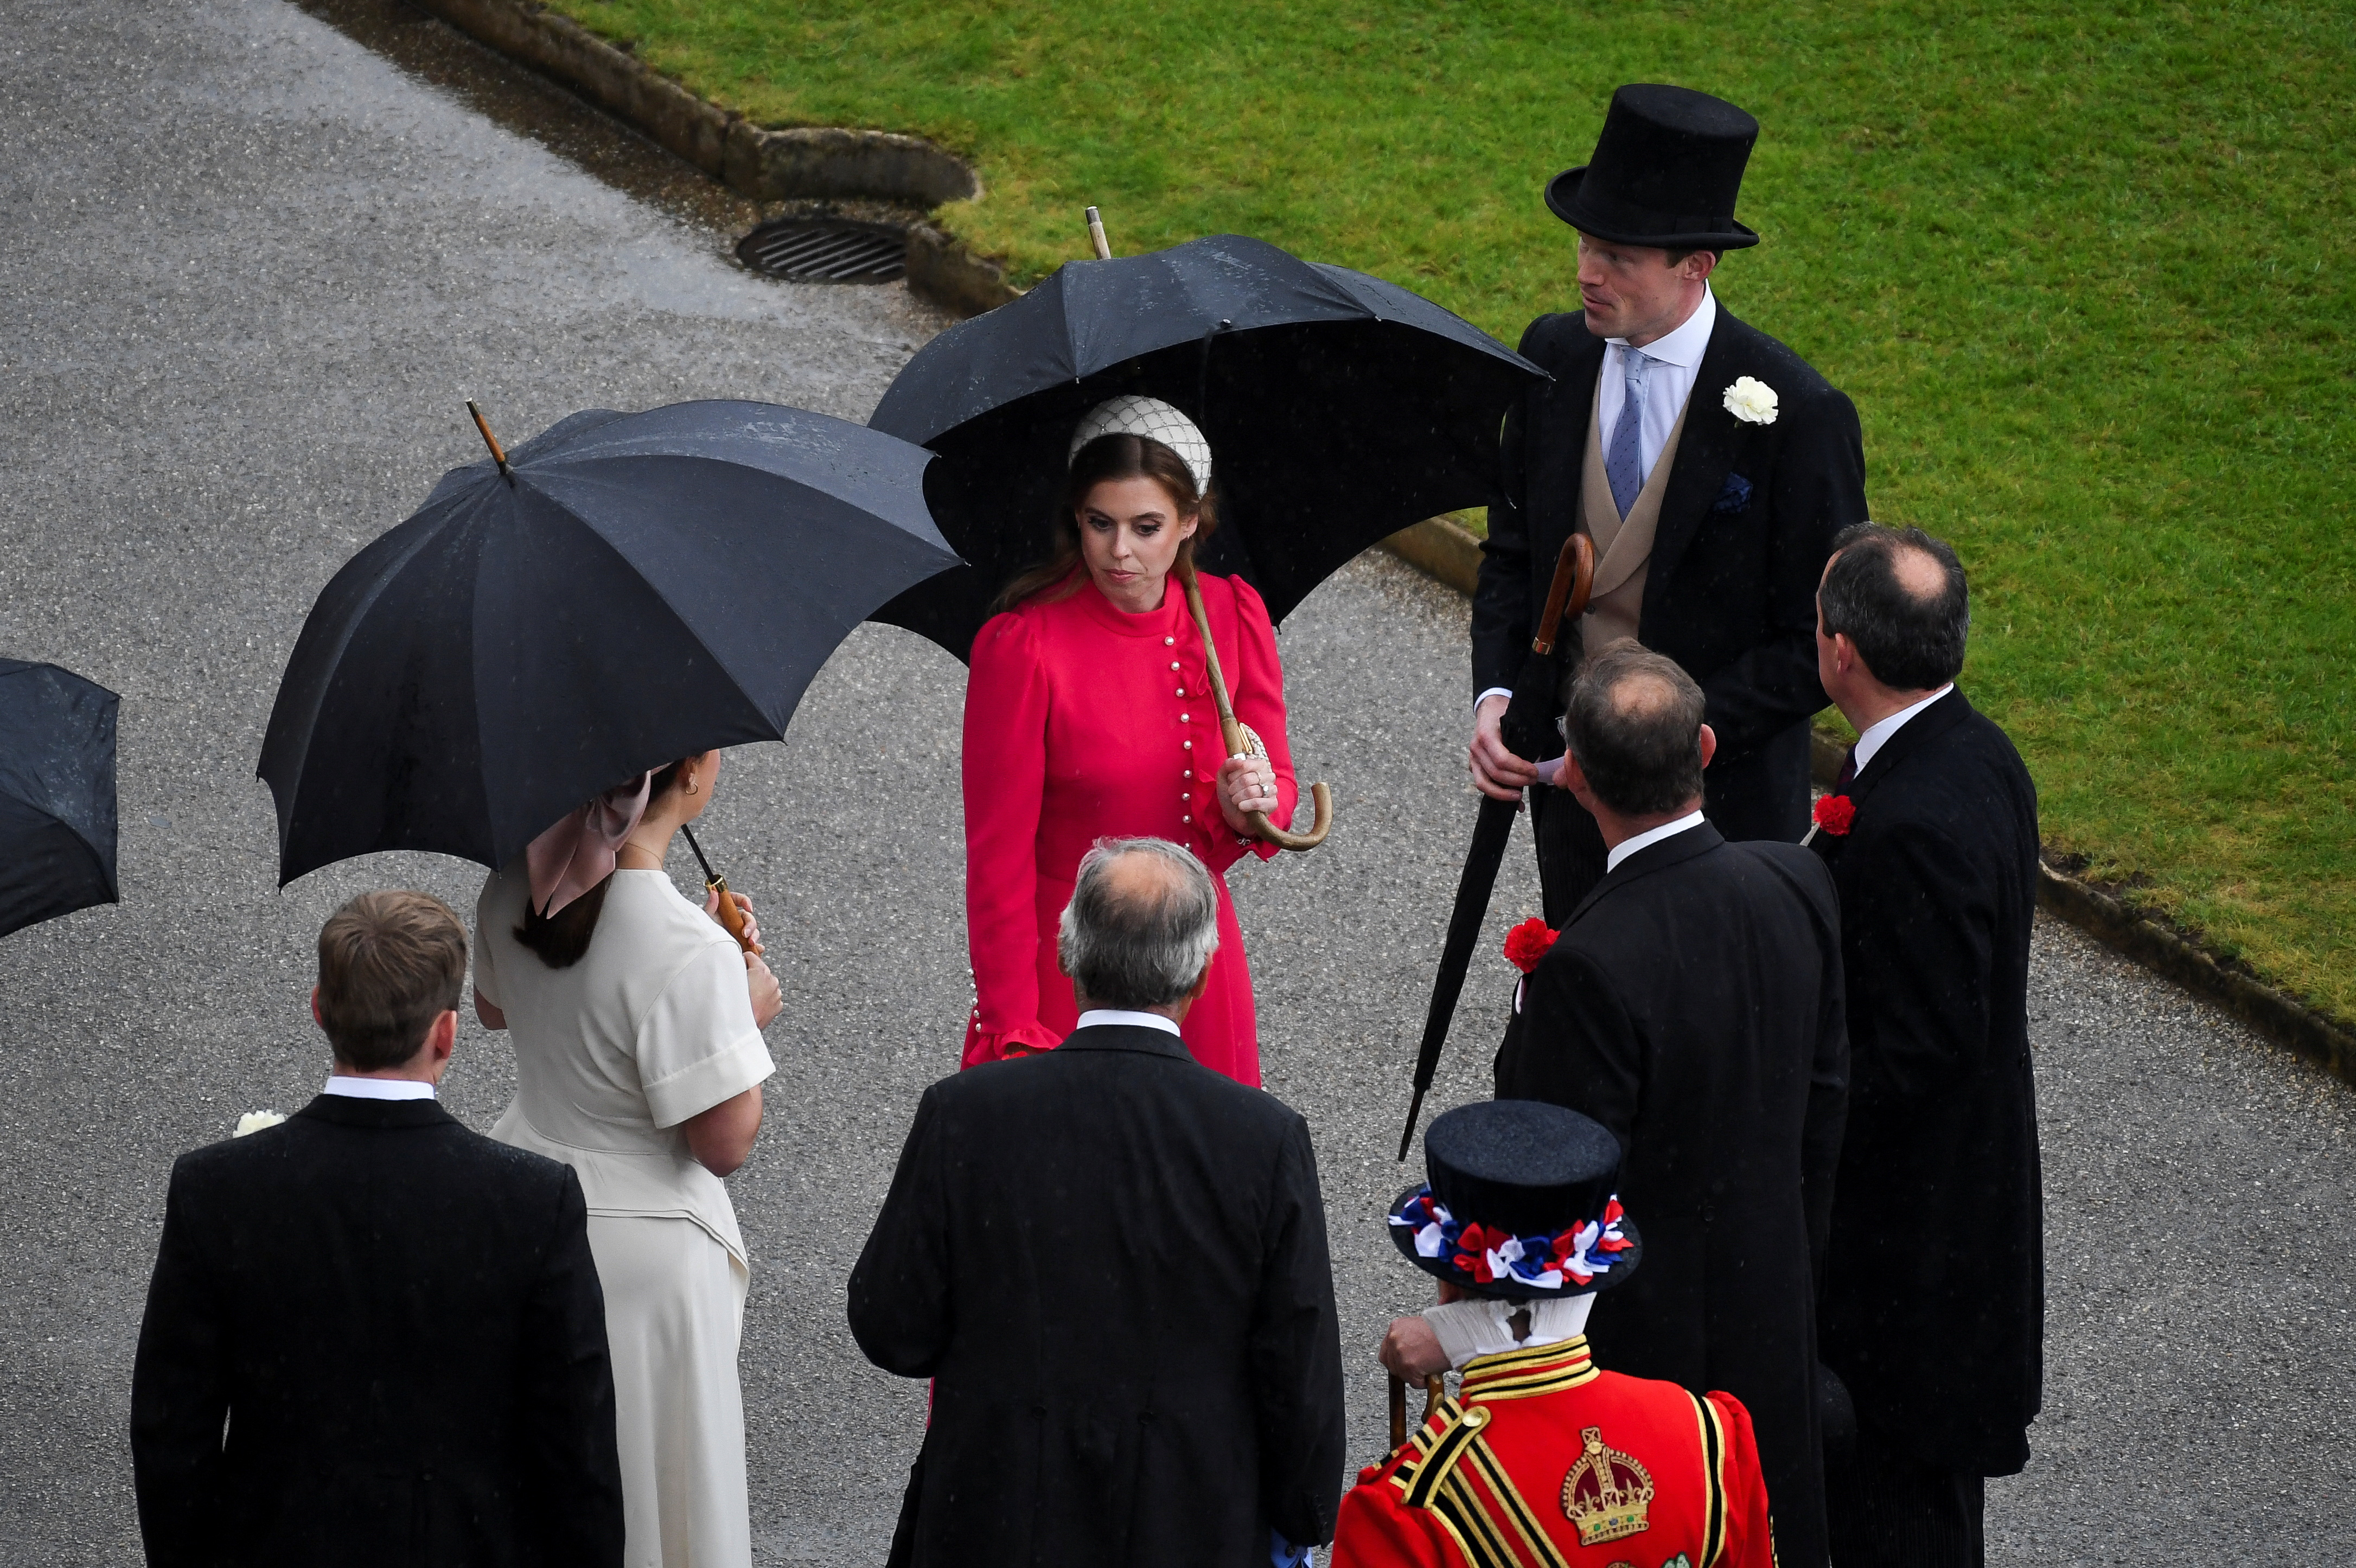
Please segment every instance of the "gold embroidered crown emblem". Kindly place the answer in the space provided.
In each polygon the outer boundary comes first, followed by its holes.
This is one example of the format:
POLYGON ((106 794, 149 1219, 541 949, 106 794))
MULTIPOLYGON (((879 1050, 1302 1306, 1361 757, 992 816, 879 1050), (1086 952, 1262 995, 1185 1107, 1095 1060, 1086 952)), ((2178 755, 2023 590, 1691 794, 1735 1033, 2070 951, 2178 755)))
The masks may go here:
POLYGON ((1585 1453, 1566 1476, 1560 1499, 1567 1517, 1576 1525, 1581 1547, 1616 1541, 1646 1530, 1655 1487, 1647 1469, 1633 1456, 1603 1445, 1600 1426, 1583 1429, 1585 1453))

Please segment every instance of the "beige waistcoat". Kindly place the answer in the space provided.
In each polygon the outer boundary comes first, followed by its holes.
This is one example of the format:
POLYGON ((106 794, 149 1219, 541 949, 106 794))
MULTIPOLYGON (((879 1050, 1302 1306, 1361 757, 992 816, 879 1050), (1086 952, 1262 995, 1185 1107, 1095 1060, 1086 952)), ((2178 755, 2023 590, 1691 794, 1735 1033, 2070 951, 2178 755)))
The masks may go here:
MULTIPOLYGON (((1585 652, 1592 654, 1615 640, 1636 638, 1660 507, 1691 400, 1680 413, 1628 515, 1622 518, 1611 493, 1600 436, 1600 401, 1592 399, 1575 529, 1589 535, 1595 548, 1597 561, 1589 607, 1580 624, 1585 652)), ((1641 417, 1641 410, 1628 406, 1621 417, 1641 417)))

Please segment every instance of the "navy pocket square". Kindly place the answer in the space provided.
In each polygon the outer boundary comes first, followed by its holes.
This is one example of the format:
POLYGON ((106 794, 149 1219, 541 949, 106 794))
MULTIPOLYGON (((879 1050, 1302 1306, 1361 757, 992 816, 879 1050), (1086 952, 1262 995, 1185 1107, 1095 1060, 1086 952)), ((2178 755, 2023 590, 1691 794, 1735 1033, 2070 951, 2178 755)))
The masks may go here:
POLYGON ((1713 512, 1730 513, 1740 511, 1748 506, 1752 495, 1752 485, 1740 474, 1730 473, 1712 507, 1713 512))

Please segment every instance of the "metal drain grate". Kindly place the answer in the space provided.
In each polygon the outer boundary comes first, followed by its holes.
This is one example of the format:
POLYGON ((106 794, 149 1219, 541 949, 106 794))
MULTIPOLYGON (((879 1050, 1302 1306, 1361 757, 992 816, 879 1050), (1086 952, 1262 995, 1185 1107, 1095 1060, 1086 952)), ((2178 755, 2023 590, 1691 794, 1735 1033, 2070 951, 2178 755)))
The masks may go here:
POLYGON ((859 283, 882 283, 898 280, 905 274, 906 240, 904 232, 887 225, 837 219, 784 219, 761 225, 736 245, 737 256, 751 269, 794 282, 859 283))

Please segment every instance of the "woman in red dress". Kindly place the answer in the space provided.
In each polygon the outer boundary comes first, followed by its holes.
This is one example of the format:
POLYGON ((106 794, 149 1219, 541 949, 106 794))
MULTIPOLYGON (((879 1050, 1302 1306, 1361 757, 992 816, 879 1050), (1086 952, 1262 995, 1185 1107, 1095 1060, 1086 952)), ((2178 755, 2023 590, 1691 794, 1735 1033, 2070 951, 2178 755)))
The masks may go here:
POLYGON ((1277 847, 1244 835, 1247 809, 1289 824, 1298 795, 1286 739, 1281 675, 1271 624, 1260 596, 1243 581, 1200 573, 1198 582, 1237 718, 1258 735, 1267 754, 1222 757, 1222 731, 1209 690, 1205 649, 1173 570, 1214 527, 1208 445, 1183 414, 1157 400, 1124 396, 1093 410, 1076 433, 1053 559, 1011 584, 972 648, 963 750, 969 945, 978 997, 964 1046, 964 1066, 1057 1046, 1077 1023, 1072 987, 1057 967, 1056 933, 1081 856, 1100 837, 1160 837, 1186 846, 1208 867, 1219 887, 1219 942, 1205 993, 1187 1015, 1182 1034, 1197 1061, 1250 1085, 1260 1083, 1254 1003, 1240 930, 1222 872, 1247 852, 1270 859, 1277 847))

